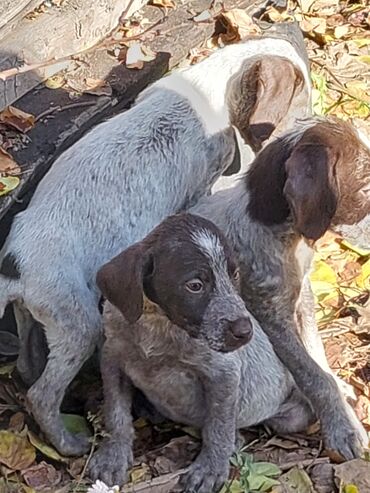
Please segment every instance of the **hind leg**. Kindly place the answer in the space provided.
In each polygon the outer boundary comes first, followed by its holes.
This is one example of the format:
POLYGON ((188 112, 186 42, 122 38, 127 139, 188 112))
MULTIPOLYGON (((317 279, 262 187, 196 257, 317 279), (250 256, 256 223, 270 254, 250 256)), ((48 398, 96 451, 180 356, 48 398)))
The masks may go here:
POLYGON ((17 370, 23 381, 27 386, 31 386, 41 375, 46 365, 48 353, 48 348, 45 334, 42 325, 34 319, 31 314, 25 307, 18 303, 14 303, 13 308, 16 321, 20 345, 19 354, 17 360, 17 370))
POLYGON ((64 455, 82 455, 90 449, 88 439, 84 436, 73 435, 66 430, 62 422, 60 414, 60 408, 66 389, 77 374, 83 364, 92 354, 101 336, 101 316, 99 312, 97 302, 92 294, 79 292, 76 297, 70 297, 69 302, 64 306, 60 306, 46 317, 44 312, 45 331, 49 347, 49 354, 46 366, 41 376, 29 390, 27 395, 31 410, 40 427, 54 446, 64 455))
POLYGON ((271 418, 265 421, 265 424, 272 428, 272 429, 278 433, 284 434, 295 433, 304 431, 317 420, 317 419, 310 403, 299 390, 298 388, 294 388, 292 393, 280 407, 279 412, 271 418))

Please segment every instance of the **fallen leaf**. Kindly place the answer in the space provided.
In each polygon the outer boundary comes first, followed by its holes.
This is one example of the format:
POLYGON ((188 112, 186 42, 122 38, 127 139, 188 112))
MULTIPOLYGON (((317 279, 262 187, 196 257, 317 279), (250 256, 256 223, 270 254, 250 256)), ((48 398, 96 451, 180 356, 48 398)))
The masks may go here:
POLYGON ((297 493, 295 492, 304 493, 315 493, 313 485, 310 478, 306 472, 298 467, 294 467, 286 473, 282 475, 279 479, 284 487, 284 489, 279 490, 279 488, 276 489, 277 492, 292 493, 297 493))
POLYGON ((130 481, 134 484, 136 484, 146 480, 151 479, 152 475, 151 477, 150 469, 147 464, 143 464, 130 470, 130 481))
POLYGON ((303 13, 308 13, 315 2, 317 0, 298 0, 298 3, 303 13))
POLYGON ((174 9, 176 6, 175 2, 172 0, 151 0, 149 3, 149 5, 151 5, 164 8, 167 9, 174 9))
POLYGON ((225 43, 229 43, 239 41, 248 35, 254 34, 258 34, 261 32, 260 28, 256 25, 250 16, 244 10, 240 9, 233 9, 226 12, 220 14, 220 19, 226 29, 226 34, 221 34, 222 41, 225 43))
POLYGON ((21 412, 16 412, 16 413, 12 415, 9 421, 8 430, 13 432, 20 433, 24 427, 25 415, 21 412))
POLYGON ((91 431, 86 420, 83 416, 71 414, 63 414, 62 412, 61 416, 64 424, 68 431, 74 434, 82 434, 87 436, 91 436, 91 431))
POLYGON ((128 48, 126 54, 125 61, 127 68, 134 69, 142 69, 144 65, 144 62, 150 61, 155 59, 155 54, 145 47, 139 43, 135 42, 128 48))
POLYGON ((370 491, 370 462, 366 461, 362 459, 356 459, 334 466, 335 478, 336 478, 337 486, 343 488, 349 485, 355 485, 359 492, 365 492, 370 491))
POLYGON ((0 366, 0 375, 10 377, 15 367, 15 362, 11 362, 11 363, 4 364, 0 366))
POLYGON ((45 86, 50 89, 57 89, 63 87, 66 82, 65 76, 60 74, 57 74, 53 76, 45 80, 45 86))
POLYGON ((60 455, 55 449, 50 446, 46 444, 36 435, 30 431, 28 431, 28 437, 31 444, 45 456, 53 460, 60 462, 65 462, 68 460, 67 459, 60 455))
POLYGON ((34 447, 28 440, 26 436, 24 436, 4 430, 0 431, 0 462, 12 470, 18 470, 25 469, 30 466, 35 460, 36 456, 36 452, 34 447))
POLYGON ((212 15, 210 11, 209 10, 205 10, 193 18, 193 21, 198 23, 201 22, 207 22, 211 20, 212 19, 212 15))
POLYGON ((19 185, 20 181, 19 177, 13 176, 9 176, 1 177, 0 175, 0 196, 5 195, 12 191, 13 190, 19 185))
POLYGON ((334 28, 334 37, 337 39, 339 39, 345 36, 349 33, 349 26, 347 25, 339 25, 334 28))
POLYGON ((24 133, 30 130, 34 126, 35 122, 35 116, 12 106, 8 106, 7 108, 3 110, 0 114, 0 122, 13 127, 20 131, 24 133))
POLYGON ((23 477, 27 485, 34 488, 38 491, 47 488, 52 488, 56 486, 60 483, 62 476, 61 472, 56 470, 52 465, 42 461, 42 462, 31 467, 21 471, 23 477))
POLYGON ((110 84, 106 81, 99 79, 86 78, 84 82, 86 87, 82 92, 98 96, 111 96, 112 94, 112 88, 110 84))
POLYGON ((0 176, 4 174, 9 175, 15 176, 20 174, 21 170, 19 166, 14 160, 9 153, 4 150, 4 149, 0 147, 0 176))

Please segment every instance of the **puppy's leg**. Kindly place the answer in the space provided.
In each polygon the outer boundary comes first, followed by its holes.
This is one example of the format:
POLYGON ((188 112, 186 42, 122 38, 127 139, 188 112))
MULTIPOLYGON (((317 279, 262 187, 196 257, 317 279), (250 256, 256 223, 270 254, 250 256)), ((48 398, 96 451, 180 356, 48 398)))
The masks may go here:
POLYGON ((17 325, 18 334, 20 341, 20 348, 17 360, 17 370, 23 381, 26 385, 31 386, 41 375, 46 365, 47 360, 48 350, 45 333, 41 324, 33 319, 32 315, 24 306, 19 303, 13 303, 14 313, 17 325))
POLYGON ((41 376, 29 390, 27 395, 31 410, 36 420, 52 444, 64 455, 81 455, 89 450, 89 440, 84 436, 71 435, 65 428, 60 417, 60 408, 66 389, 78 372, 83 364, 93 352, 101 336, 101 318, 95 298, 86 288, 73 294, 70 286, 69 294, 64 301, 64 305, 56 304, 56 298, 52 298, 53 303, 43 303, 43 321, 50 352, 46 366, 41 376), (49 313, 45 314, 45 306, 51 307, 49 313))
POLYGON ((110 486, 117 485, 121 485, 126 481, 127 471, 131 464, 133 459, 132 452, 132 447, 134 435, 134 430, 132 422, 131 410, 133 389, 130 381, 126 375, 120 370, 119 364, 121 355, 116 354, 115 348, 109 346, 109 339, 104 346, 102 354, 101 369, 104 391, 104 406, 105 426, 110 435, 102 444, 92 458, 90 465, 89 472, 90 477, 95 480, 100 479, 110 486))
POLYGON ((298 388, 294 388, 291 394, 281 406, 278 413, 270 419, 265 421, 265 423, 278 433, 284 434, 289 433, 295 433, 304 431, 317 420, 316 416, 310 403, 303 395, 298 388))
MULTIPOLYGON (((202 430, 202 448, 197 458, 190 467, 188 473, 183 476, 181 482, 186 492, 208 493, 219 490, 227 479, 229 472, 229 459, 235 450, 236 436, 236 422, 240 370, 230 359, 223 370, 218 370, 203 377, 204 393, 206 401, 206 411, 205 420, 202 430)), ((209 369, 215 368, 210 361, 209 369)))
POLYGON ((297 323, 301 338, 303 343, 311 357, 319 364, 322 369, 333 376, 342 392, 347 398, 356 399, 356 395, 352 386, 343 381, 332 372, 327 360, 323 343, 319 333, 315 317, 315 304, 314 297, 308 276, 305 276, 296 309, 297 323))

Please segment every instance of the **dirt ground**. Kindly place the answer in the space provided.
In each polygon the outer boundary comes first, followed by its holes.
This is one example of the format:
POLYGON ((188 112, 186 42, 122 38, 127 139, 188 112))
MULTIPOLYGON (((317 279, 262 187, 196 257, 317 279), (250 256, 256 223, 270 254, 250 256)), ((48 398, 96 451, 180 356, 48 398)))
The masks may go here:
MULTIPOLYGON (((66 425, 72 430, 90 434, 92 443, 90 456, 67 460, 44 442, 44 437, 26 411, 25 390, 15 372, 13 358, 1 358, 0 363, 0 493, 71 492, 86 492, 89 485, 86 470, 93 451, 104 434, 100 411, 101 391, 99 375, 90 365, 74 382, 63 408, 66 425)), ((370 136, 370 15, 366 0, 301 0, 280 8, 270 6, 262 15, 263 19, 275 22, 297 19, 303 31, 311 65, 314 89, 313 106, 317 114, 329 114, 352 120, 370 136)), ((317 303, 317 318, 331 368, 354 388, 357 398, 353 405, 359 418, 370 432, 370 253, 347 243, 329 232, 318 244, 312 281, 317 303)), ((365 458, 337 465, 324 449, 318 425, 305 434, 292 436, 276 436, 263 426, 244 432, 245 447, 233 458, 229 484, 224 487, 224 492, 270 491, 276 493, 370 493, 370 454, 365 452, 365 458)), ((141 417, 136 422, 135 463, 130 475, 131 482, 123 491, 163 493, 172 491, 181 470, 189 464, 199 450, 200 444, 198 431, 168 422, 154 424, 141 417)), ((223 34, 216 34, 201 47, 192 51, 182 65, 196 63, 222 44, 236 41, 245 35, 258 31, 244 11, 235 9, 225 14, 226 29, 223 34)), ((114 493, 101 483, 89 491, 96 493, 114 493)), ((166 8, 173 8, 174 0, 156 0, 166 8)))

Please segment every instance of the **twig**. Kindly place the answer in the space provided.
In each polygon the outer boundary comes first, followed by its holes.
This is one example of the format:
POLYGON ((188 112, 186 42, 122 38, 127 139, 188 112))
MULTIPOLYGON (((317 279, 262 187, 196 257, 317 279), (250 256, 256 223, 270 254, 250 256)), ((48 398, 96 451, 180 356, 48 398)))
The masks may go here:
POLYGON ((63 106, 58 105, 58 106, 53 107, 49 108, 35 117, 35 123, 42 119, 43 118, 55 112, 60 112, 75 108, 90 106, 92 106, 96 104, 96 102, 92 101, 87 101, 83 102, 79 102, 73 103, 63 106))
POLYGON ((95 430, 94 429, 94 433, 93 437, 90 451, 78 480, 77 481, 73 488, 72 493, 76 493, 87 471, 90 461, 95 450, 97 438, 97 434, 95 430))
POLYGON ((299 461, 295 461, 287 462, 282 464, 278 464, 278 466, 282 471, 286 471, 292 468, 297 466, 300 467, 307 467, 307 466, 319 464, 324 463, 329 463, 329 458, 327 457, 315 458, 313 463, 312 459, 304 459, 299 461))
POLYGON ((311 463, 307 467, 307 472, 309 472, 315 464, 321 453, 323 449, 323 442, 324 441, 320 440, 318 450, 316 455, 313 459, 311 463))

